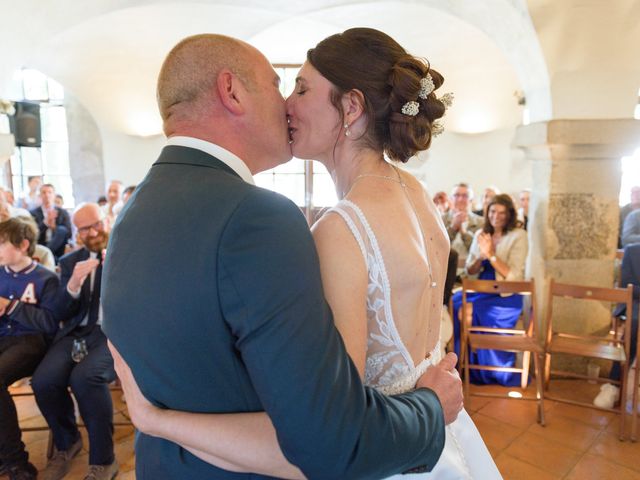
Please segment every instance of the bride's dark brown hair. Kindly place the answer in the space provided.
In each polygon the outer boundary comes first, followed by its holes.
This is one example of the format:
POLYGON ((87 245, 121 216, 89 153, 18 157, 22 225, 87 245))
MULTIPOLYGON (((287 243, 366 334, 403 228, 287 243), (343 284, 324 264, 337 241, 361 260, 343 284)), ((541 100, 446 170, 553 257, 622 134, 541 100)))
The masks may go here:
POLYGON ((424 61, 407 53, 405 49, 389 36, 382 32, 371 28, 352 28, 324 39, 318 45, 307 52, 307 59, 314 68, 334 86, 330 101, 343 116, 341 99, 344 94, 354 89, 361 91, 365 102, 364 109, 368 124, 362 139, 369 147, 383 151, 393 160, 405 162, 419 151, 426 150, 431 144, 433 123, 445 114, 445 106, 434 93, 444 82, 442 75, 433 69, 424 61), (426 99, 419 98, 420 80, 431 74, 435 88, 426 99), (411 117, 400 112, 407 101, 418 101, 419 113, 411 117))

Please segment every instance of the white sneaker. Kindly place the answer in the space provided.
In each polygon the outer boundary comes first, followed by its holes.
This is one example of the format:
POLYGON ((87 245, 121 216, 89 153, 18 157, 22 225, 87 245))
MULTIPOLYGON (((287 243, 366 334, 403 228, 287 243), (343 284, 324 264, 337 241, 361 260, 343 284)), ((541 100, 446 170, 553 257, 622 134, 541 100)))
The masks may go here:
POLYGON ((606 383, 601 386, 600 392, 594 399, 593 403, 596 407, 609 409, 613 408, 620 395, 620 388, 610 383, 606 383))

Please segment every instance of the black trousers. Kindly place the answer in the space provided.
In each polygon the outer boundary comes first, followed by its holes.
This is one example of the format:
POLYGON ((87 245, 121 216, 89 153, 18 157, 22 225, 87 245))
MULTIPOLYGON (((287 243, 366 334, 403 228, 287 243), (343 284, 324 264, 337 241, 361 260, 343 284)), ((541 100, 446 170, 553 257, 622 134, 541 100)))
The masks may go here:
POLYGON ((80 436, 76 421, 73 401, 68 390, 69 385, 78 403, 80 414, 87 428, 89 440, 89 463, 93 465, 106 465, 114 462, 113 431, 113 407, 108 384, 115 379, 113 360, 107 346, 107 339, 98 325, 91 330, 79 336, 85 339, 88 349, 88 354, 80 363, 75 363, 71 356, 73 342, 75 337, 71 334, 55 342, 49 349, 32 378, 32 385, 38 406, 52 431, 55 446, 60 451, 68 450, 80 436))
POLYGON ((42 335, 28 335, 0 337, 0 464, 8 467, 28 462, 28 455, 22 442, 15 404, 8 391, 9 385, 22 378, 31 376, 46 352, 46 343, 42 335))

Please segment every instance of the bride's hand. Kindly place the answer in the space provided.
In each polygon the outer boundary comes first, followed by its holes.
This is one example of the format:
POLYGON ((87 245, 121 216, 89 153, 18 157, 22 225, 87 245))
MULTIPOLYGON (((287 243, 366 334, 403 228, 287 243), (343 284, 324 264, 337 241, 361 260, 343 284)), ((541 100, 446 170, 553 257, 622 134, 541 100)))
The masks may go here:
POLYGON ((157 424, 156 419, 162 413, 160 409, 149 402, 140 390, 134 377, 128 365, 110 341, 108 341, 108 345, 114 360, 114 366, 122 387, 125 396, 129 414, 132 422, 139 431, 149 434, 154 434, 151 430, 153 425, 157 424))

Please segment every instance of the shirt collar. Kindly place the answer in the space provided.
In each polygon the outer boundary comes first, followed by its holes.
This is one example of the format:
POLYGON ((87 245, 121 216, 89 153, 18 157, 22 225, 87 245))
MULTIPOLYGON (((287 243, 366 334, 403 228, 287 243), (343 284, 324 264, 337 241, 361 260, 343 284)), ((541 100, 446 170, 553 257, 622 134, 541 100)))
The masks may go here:
POLYGON ((216 158, 224 163, 240 176, 245 182, 255 186, 253 177, 245 162, 233 153, 217 145, 207 141, 191 137, 183 136, 173 136, 168 138, 167 145, 182 146, 200 150, 216 158))

